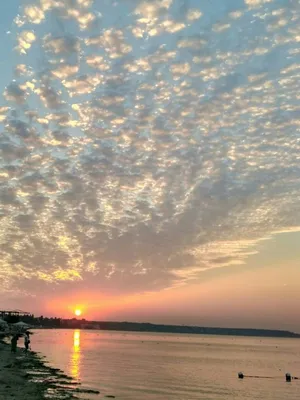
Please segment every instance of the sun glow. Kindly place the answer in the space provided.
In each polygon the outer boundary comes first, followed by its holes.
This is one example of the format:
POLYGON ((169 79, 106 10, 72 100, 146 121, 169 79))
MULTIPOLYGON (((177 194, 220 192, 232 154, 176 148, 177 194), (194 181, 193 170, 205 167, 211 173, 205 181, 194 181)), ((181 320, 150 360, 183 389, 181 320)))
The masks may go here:
POLYGON ((79 309, 76 309, 74 313, 75 313, 76 316, 80 316, 82 313, 83 312, 79 309))
POLYGON ((71 375, 77 380, 81 379, 80 378, 80 359, 81 355, 80 350, 80 330, 75 330, 73 336, 73 351, 71 357, 71 364, 70 362, 71 368, 71 375))

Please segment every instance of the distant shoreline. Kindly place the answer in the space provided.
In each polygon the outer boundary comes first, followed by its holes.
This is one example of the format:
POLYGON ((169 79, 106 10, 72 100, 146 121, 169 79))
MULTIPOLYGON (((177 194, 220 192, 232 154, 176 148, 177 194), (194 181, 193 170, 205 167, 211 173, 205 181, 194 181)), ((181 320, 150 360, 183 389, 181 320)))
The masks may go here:
POLYGON ((46 325, 42 324, 38 327, 45 329, 45 328, 68 329, 100 330, 132 332, 166 333, 185 334, 209 335, 228 336, 264 337, 283 338, 300 338, 300 334, 288 331, 278 330, 256 329, 232 328, 206 327, 190 326, 167 325, 147 323, 125 322, 99 321, 92 321, 80 320, 73 318, 75 319, 60 320, 60 324, 51 325, 51 323, 46 325))
POLYGON ((300 338, 300 334, 285 330, 248 328, 231 328, 211 327, 180 325, 175 325, 159 324, 144 322, 112 321, 90 321, 83 319, 78 319, 74 318, 70 319, 66 319, 55 317, 36 317, 32 315, 22 315, 22 321, 31 326, 42 328, 71 329, 107 330, 116 331, 143 332, 154 332, 183 334, 216 335, 256 337, 293 338, 300 338))

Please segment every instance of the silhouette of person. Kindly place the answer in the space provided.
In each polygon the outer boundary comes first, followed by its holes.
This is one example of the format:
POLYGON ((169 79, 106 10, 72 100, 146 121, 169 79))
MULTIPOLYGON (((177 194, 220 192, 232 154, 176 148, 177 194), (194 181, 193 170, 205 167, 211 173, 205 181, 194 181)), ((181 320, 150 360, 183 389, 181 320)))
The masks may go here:
POLYGON ((25 352, 27 352, 29 348, 30 340, 29 333, 27 332, 25 332, 24 336, 24 340, 25 352))
POLYGON ((12 336, 11 343, 11 352, 15 353, 17 348, 18 334, 17 336, 16 334, 12 336))

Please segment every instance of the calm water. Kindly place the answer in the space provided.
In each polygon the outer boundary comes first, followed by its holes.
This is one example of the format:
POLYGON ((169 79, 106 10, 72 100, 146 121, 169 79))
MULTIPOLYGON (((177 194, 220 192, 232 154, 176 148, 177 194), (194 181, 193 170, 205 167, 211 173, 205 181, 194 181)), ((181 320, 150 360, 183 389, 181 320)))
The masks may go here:
POLYGON ((230 399, 291 400, 300 398, 300 380, 290 383, 285 383, 285 372, 289 372, 294 376, 300 376, 300 339, 274 339, 214 336, 199 336, 164 334, 158 334, 68 330, 39 330, 32 338, 32 348, 46 355, 51 364, 62 369, 68 374, 81 381, 83 385, 100 390, 102 394, 95 397, 102 398, 106 395, 115 395, 116 399, 131 400, 157 400, 230 399), (269 376, 273 379, 260 379, 246 378, 242 381, 236 377, 239 370, 249 375, 269 376))

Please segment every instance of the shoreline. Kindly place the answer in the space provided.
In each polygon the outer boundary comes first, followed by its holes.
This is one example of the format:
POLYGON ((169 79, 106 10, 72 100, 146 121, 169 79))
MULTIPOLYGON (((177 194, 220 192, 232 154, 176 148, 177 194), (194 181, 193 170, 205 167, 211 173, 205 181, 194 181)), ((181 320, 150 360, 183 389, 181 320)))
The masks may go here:
POLYGON ((38 317, 28 321, 28 323, 38 329, 70 329, 93 330, 110 331, 127 332, 166 333, 182 334, 205 335, 230 336, 256 337, 265 338, 300 338, 300 333, 296 333, 288 330, 250 328, 231 328, 213 327, 182 325, 170 325, 139 322, 100 321, 95 321, 81 320, 74 318, 71 320, 58 318, 58 320, 53 318, 44 318, 47 322, 40 321, 38 317))
POLYGON ((25 353, 22 348, 17 348, 17 353, 11 353, 10 345, 2 341, 0 343, 0 400, 28 400, 41 400, 46 398, 54 400, 58 399, 71 400, 80 398, 75 394, 99 394, 99 391, 80 388, 81 383, 75 381, 61 370, 57 368, 53 368, 46 365, 47 361, 43 360, 44 356, 32 351, 25 353))

